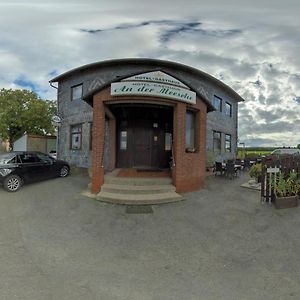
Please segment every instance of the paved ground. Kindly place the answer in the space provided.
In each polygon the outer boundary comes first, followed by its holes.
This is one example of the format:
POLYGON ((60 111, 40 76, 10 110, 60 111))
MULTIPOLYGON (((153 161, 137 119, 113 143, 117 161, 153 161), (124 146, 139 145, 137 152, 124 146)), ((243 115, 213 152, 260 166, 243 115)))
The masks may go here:
POLYGON ((0 300, 85 299, 124 300, 215 299, 239 300, 244 299, 299 299, 300 291, 300 208, 279 211, 267 205, 260 205, 259 192, 239 187, 247 179, 229 180, 211 177, 205 188, 198 192, 186 194, 187 201, 153 207, 153 214, 126 214, 125 207, 101 203, 79 194, 87 185, 88 179, 77 176, 25 186, 20 192, 11 194, 0 190, 0 300))

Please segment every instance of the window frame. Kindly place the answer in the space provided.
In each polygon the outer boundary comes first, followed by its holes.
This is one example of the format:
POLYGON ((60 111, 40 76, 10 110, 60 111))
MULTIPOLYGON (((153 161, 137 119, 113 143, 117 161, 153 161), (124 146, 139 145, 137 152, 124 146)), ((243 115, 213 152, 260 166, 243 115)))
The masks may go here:
POLYGON ((78 84, 73 86, 71 86, 71 101, 75 101, 82 100, 83 92, 83 83, 78 84), (74 98, 74 89, 79 87, 80 87, 81 87, 81 94, 79 98, 74 98))
POLYGON ((78 150, 82 150, 82 123, 77 123, 79 124, 74 124, 70 125, 70 150, 74 150, 74 151, 78 150), (80 134, 80 144, 79 148, 73 148, 73 135, 75 135, 76 134, 80 134), (73 128, 76 127, 80 128, 80 131, 74 132, 72 132, 72 128, 73 128))
POLYGON ((223 108, 222 110, 223 103, 223 99, 221 97, 214 95, 213 101, 213 105, 216 110, 216 111, 221 112, 222 112, 223 108), (216 98, 219 102, 219 107, 217 107, 216 108, 215 103, 216 98))

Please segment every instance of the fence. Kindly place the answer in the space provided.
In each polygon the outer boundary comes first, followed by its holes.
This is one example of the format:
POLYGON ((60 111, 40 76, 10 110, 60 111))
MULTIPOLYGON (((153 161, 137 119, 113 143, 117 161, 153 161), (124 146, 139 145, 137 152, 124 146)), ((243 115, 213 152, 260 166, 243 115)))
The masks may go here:
POLYGON ((262 167, 261 190, 261 202, 267 202, 271 203, 273 200, 272 180, 275 180, 276 176, 279 172, 283 173, 285 175, 289 174, 289 172, 294 171, 298 172, 298 177, 300 177, 300 155, 292 155, 294 156, 288 155, 290 156, 273 157, 270 159, 267 158, 262 161, 262 167))

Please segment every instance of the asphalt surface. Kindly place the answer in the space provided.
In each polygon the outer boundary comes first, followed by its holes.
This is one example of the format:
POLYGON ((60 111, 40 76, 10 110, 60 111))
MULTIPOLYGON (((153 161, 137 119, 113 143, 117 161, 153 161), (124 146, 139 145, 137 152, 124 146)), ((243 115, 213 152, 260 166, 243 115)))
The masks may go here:
POLYGON ((261 205, 259 193, 239 186, 249 178, 242 176, 233 180, 212 177, 208 179, 206 187, 198 192, 185 194, 186 201, 176 203, 153 206, 153 213, 145 214, 126 213, 125 206, 105 204, 86 197, 81 194, 88 184, 88 178, 77 175, 24 186, 18 193, 8 193, 0 188, 0 300, 28 299, 32 300, 57 299, 145 300, 242 299, 300 299, 300 208, 277 210, 267 204, 261 205))

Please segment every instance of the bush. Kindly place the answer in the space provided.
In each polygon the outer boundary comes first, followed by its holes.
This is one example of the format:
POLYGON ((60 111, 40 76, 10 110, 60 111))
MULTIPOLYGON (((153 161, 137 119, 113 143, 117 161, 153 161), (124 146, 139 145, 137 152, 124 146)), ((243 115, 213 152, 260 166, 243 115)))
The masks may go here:
POLYGON ((285 197, 297 195, 300 191, 300 179, 298 179, 298 175, 296 171, 291 171, 288 176, 285 176, 281 173, 279 173, 279 176, 273 177, 272 182, 272 184, 271 184, 275 194, 279 197, 285 197))
POLYGON ((250 177, 255 178, 258 180, 259 180, 259 179, 262 175, 262 165, 263 164, 260 163, 252 165, 249 171, 249 173, 250 177))

